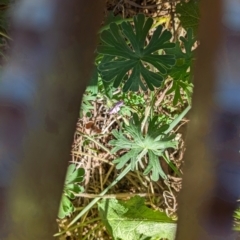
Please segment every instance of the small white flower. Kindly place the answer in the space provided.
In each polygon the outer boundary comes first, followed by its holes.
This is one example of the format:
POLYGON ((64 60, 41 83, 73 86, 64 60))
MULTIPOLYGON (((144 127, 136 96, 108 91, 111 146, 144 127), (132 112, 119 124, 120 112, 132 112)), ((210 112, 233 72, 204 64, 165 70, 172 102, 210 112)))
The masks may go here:
POLYGON ((124 101, 121 101, 117 102, 114 106, 114 107, 109 110, 109 114, 115 114, 120 111, 121 105, 122 107, 124 103, 122 102, 124 101))

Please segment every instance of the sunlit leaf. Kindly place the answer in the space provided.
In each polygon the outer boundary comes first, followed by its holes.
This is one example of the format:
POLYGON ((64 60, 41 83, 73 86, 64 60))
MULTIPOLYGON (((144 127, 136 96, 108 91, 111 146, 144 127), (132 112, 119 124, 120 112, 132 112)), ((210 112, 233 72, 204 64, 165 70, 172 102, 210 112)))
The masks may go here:
POLYGON ((157 118, 153 118, 149 123, 148 131, 146 135, 142 134, 141 129, 141 121, 135 113, 130 125, 125 127, 125 133, 115 130, 111 131, 115 138, 109 142, 113 146, 112 152, 115 153, 120 150, 128 151, 120 157, 114 160, 113 163, 117 164, 115 168, 119 169, 123 168, 127 164, 131 164, 131 170, 135 170, 142 159, 146 157, 148 160, 146 164, 146 168, 143 174, 147 174, 151 173, 150 176, 153 181, 157 181, 160 177, 166 180, 166 175, 162 169, 159 158, 163 155, 164 151, 170 148, 176 148, 177 144, 170 135, 166 135, 165 132, 169 127, 168 125, 161 126, 156 122, 157 118))
POLYGON ((100 216, 109 233, 113 236, 114 239, 132 240, 141 239, 164 239, 173 240, 175 236, 176 228, 176 222, 167 217, 165 213, 159 211, 155 211, 145 206, 144 199, 138 196, 136 196, 127 201, 119 201, 115 199, 105 199, 98 203, 98 207, 100 216))
POLYGON ((83 187, 78 184, 83 181, 84 176, 85 172, 83 168, 79 168, 77 169, 75 164, 70 164, 68 167, 62 197, 59 208, 58 216, 59 218, 63 218, 70 215, 74 210, 74 207, 71 201, 71 200, 75 199, 75 194, 77 194, 84 191, 83 187))

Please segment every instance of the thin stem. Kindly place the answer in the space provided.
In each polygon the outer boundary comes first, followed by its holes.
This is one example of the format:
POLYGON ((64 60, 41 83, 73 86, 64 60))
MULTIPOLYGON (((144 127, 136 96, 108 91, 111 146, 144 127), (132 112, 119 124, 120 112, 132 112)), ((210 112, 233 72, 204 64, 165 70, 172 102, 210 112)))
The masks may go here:
MULTIPOLYGON (((148 193, 119 193, 115 194, 107 194, 103 196, 102 195, 101 198, 106 199, 121 199, 130 198, 136 196, 145 197, 154 196, 158 196, 162 194, 148 193)), ((79 197, 88 198, 96 198, 101 196, 99 194, 80 193, 79 194, 75 194, 75 196, 79 197)))
POLYGON ((88 211, 99 201, 102 197, 103 196, 116 184, 131 170, 131 165, 129 164, 111 184, 103 191, 98 195, 100 196, 96 198, 89 203, 76 217, 72 220, 68 226, 69 227, 73 225, 76 222, 88 211))
POLYGON ((185 116, 191 108, 191 106, 188 106, 186 109, 173 120, 169 127, 164 133, 166 134, 170 132, 175 128, 173 127, 176 127, 179 123, 185 116))
POLYGON ((81 151, 72 151, 73 154, 78 155, 82 155, 90 157, 101 161, 107 163, 111 165, 115 165, 113 163, 107 160, 93 155, 85 153, 81 151))

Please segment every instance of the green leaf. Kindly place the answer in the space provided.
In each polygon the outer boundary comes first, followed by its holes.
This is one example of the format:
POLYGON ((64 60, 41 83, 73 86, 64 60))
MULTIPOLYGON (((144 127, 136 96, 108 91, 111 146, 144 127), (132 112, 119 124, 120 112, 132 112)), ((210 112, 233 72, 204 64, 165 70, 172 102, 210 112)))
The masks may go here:
POLYGON ((201 1, 195 0, 191 0, 188 2, 183 2, 183 1, 176 5, 176 13, 180 15, 180 18, 179 16, 182 25, 185 29, 192 28, 194 32, 195 37, 196 36, 199 24, 200 17, 199 2, 201 1))
POLYGON ((68 167, 66 176, 64 188, 62 198, 60 204, 58 215, 59 218, 63 218, 69 215, 74 211, 74 207, 70 199, 74 199, 76 194, 77 194, 84 191, 83 187, 78 185, 78 183, 82 182, 84 177, 85 171, 83 168, 76 169, 76 165, 74 164, 70 164, 68 167))
POLYGON ((116 159, 112 162, 116 164, 116 169, 120 169, 124 167, 124 166, 129 160, 130 159, 132 163, 133 166, 135 167, 136 160, 138 155, 139 155, 140 151, 140 149, 133 149, 131 150, 118 159, 116 159))
POLYGON ((172 219, 168 218, 166 214, 159 211, 154 211, 144 205, 144 199, 138 196, 136 196, 125 202, 114 199, 105 199, 98 203, 99 214, 102 220, 108 231, 113 237, 115 239, 133 240, 140 239, 159 239, 166 238, 169 240, 173 240, 175 236, 176 228, 176 224, 172 219))
POLYGON ((145 175, 149 174, 150 171, 152 171, 151 178, 153 181, 157 181, 159 180, 159 176, 161 176, 162 179, 167 179, 167 177, 162 168, 160 164, 158 156, 157 156, 152 152, 154 151, 148 151, 149 161, 149 163, 143 174, 145 175))
POLYGON ((131 109, 125 106, 124 106, 120 109, 120 113, 121 115, 131 117, 132 113, 131 114, 131 109))
POLYGON ((65 189, 64 190, 67 195, 72 199, 76 198, 75 197, 74 193, 75 194, 79 194, 77 193, 83 192, 84 188, 81 186, 75 183, 71 184, 69 184, 65 185, 65 189), (69 194, 70 193, 72 194, 69 194))
POLYGON ((191 96, 193 91, 193 85, 191 82, 191 68, 193 60, 194 54, 192 50, 193 47, 196 42, 196 38, 193 36, 193 32, 191 28, 187 30, 187 34, 185 38, 181 37, 180 39, 183 44, 183 49, 181 46, 180 42, 177 43, 174 49, 169 49, 165 51, 168 53, 175 53, 175 55, 177 59, 176 65, 168 72, 169 74, 173 79, 173 84, 171 88, 167 93, 167 94, 174 93, 174 98, 173 103, 174 107, 179 102, 183 103, 182 96, 183 92, 187 98, 188 103, 190 104, 191 100, 191 96), (183 51, 184 48, 184 53, 183 51))
POLYGON ((67 196, 63 195, 62 196, 62 197, 60 205, 58 214, 58 218, 62 219, 67 216, 68 216, 74 211, 74 207, 70 200, 69 200, 67 196))
MULTIPOLYGON (((192 49, 197 40, 195 37, 194 37, 192 28, 187 29, 186 37, 180 37, 180 41, 177 42, 174 48, 170 49, 168 49, 165 51, 169 54, 174 54, 177 60, 176 65, 174 66, 179 66, 186 65, 189 67, 190 67, 194 56, 194 52, 192 49)), ((169 72, 171 72, 170 70, 169 72)))
POLYGON ((146 39, 154 21, 150 18, 145 19, 144 15, 140 14, 134 17, 134 27, 128 22, 122 22, 121 26, 114 23, 110 24, 110 29, 103 31, 101 35, 102 45, 98 47, 98 53, 104 56, 98 68, 104 82, 110 84, 111 82, 116 89, 123 81, 124 85, 123 90, 125 92, 129 90, 134 91, 138 91, 141 87, 144 91, 148 88, 153 91, 155 87, 160 87, 163 80, 167 72, 175 63, 175 58, 173 54, 159 55, 153 54, 158 51, 173 48, 175 44, 169 42, 172 36, 170 32, 166 30, 163 31, 162 26, 158 26, 151 39, 148 45, 145 46, 146 39), (152 66, 154 70, 150 70, 149 66, 152 66))
POLYGON ((123 22, 128 21, 132 22, 133 20, 133 18, 123 18, 119 15, 117 15, 115 16, 113 12, 109 12, 109 13, 104 23, 104 26, 101 27, 99 31, 99 33, 101 33, 105 30, 109 29, 112 22, 113 23, 114 23, 118 25, 122 23, 123 22))
POLYGON ((76 169, 76 165, 74 164, 70 164, 68 167, 67 173, 66 176, 65 184, 78 183, 82 182, 84 177, 85 171, 83 168, 76 169))
POLYGON ((92 102, 93 101, 97 100, 96 99, 96 95, 93 95, 93 94, 89 92, 85 92, 83 96, 81 107, 80 116, 82 112, 84 115, 85 113, 85 115, 89 113, 90 111, 94 109, 92 102))
POLYGON ((141 132, 141 121, 135 113, 133 118, 130 122, 130 125, 125 127, 126 133, 119 131, 113 130, 112 133, 115 138, 108 143, 115 147, 113 147, 112 152, 114 153, 120 150, 125 150, 126 152, 119 158, 114 160, 113 163, 117 164, 115 168, 119 169, 123 168, 126 164, 130 164, 132 172, 136 169, 138 164, 145 155, 147 160, 148 159, 146 168, 144 172, 145 175, 151 173, 151 179, 156 182, 160 177, 166 180, 166 176, 161 167, 159 160, 159 156, 162 156, 163 152, 169 148, 177 148, 177 142, 172 140, 172 136, 164 133, 171 127, 167 125, 159 126, 159 123, 156 123, 157 117, 153 118, 149 123, 148 133, 144 136, 141 132))

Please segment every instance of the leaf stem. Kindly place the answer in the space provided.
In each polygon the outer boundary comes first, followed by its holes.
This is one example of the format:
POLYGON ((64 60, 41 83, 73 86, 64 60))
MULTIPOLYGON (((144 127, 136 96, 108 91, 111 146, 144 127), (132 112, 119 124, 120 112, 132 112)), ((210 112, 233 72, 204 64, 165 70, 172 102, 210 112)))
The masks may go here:
POLYGON ((164 133, 167 134, 173 130, 185 116, 191 108, 190 104, 186 109, 173 120, 169 127, 164 133))

